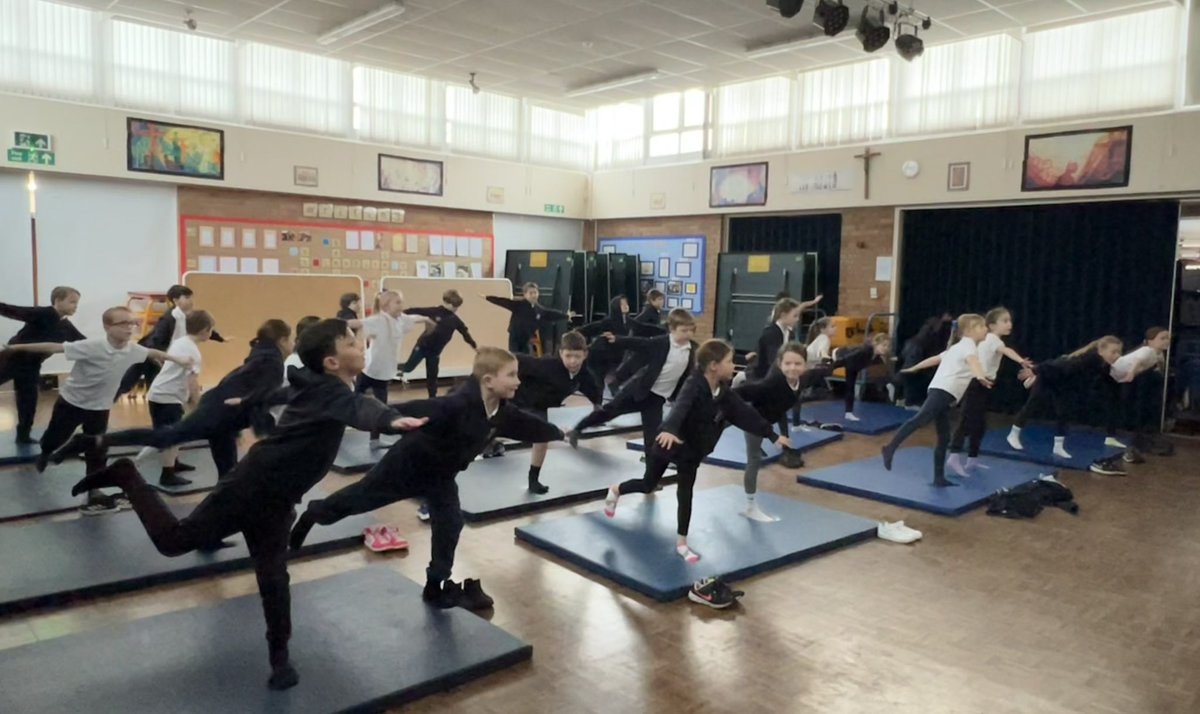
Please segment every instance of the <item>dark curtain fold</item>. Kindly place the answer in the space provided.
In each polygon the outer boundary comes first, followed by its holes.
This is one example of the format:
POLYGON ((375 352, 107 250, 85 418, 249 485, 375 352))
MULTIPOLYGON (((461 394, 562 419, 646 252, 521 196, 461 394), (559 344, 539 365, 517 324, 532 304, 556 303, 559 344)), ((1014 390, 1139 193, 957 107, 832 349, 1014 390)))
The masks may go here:
MULTIPOLYGON (((1112 334, 1124 339, 1127 351, 1140 344, 1146 327, 1168 324, 1179 210, 1176 201, 1142 201, 941 210, 912 210, 904 213, 898 334, 901 343, 916 332, 925 319, 946 309, 954 314, 984 311, 1001 304, 1013 312, 1014 330, 1007 343, 1035 361, 1046 360, 1075 349, 1103 335, 1112 334)), ((992 396, 992 408, 1010 412, 1020 407, 1028 393, 1012 378, 1014 366, 1007 360, 992 396)), ((1103 421, 1102 389, 1079 395, 1075 419, 1096 425, 1103 421)), ((1159 408, 1144 403, 1146 399, 1162 399, 1149 390, 1137 389, 1129 413, 1158 414, 1159 408)))
POLYGON ((817 252, 819 262, 818 279, 820 291, 825 295, 819 307, 832 316, 837 313, 840 272, 842 214, 805 215, 731 218, 729 222, 729 252, 794 253, 817 252))

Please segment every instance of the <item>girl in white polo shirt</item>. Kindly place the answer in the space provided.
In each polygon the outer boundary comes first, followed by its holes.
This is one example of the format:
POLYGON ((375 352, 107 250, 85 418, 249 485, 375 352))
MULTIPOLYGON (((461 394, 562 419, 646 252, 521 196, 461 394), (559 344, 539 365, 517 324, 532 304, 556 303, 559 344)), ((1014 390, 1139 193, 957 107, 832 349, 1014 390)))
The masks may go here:
MULTIPOLYGON (((1170 344, 1171 334, 1165 327, 1156 326, 1148 329, 1145 334, 1145 340, 1142 345, 1117 359, 1112 365, 1110 371, 1114 393, 1109 401, 1110 411, 1105 445, 1117 448, 1126 448, 1124 444, 1117 439, 1116 432, 1121 413, 1128 408, 1131 401, 1131 389, 1129 385, 1145 373, 1162 368, 1165 354, 1170 344)), ((1134 430, 1144 432, 1149 416, 1139 415, 1134 418, 1134 430)), ((1161 381, 1157 386, 1161 388, 1161 381)))
POLYGON ((894 454, 904 440, 918 429, 932 422, 936 424, 937 442, 934 452, 934 486, 945 487, 957 485, 947 480, 944 473, 947 447, 951 437, 949 411, 963 396, 972 379, 976 379, 986 388, 991 388, 992 382, 984 371, 978 355, 978 344, 987 337, 988 330, 984 317, 976 314, 963 314, 957 320, 960 337, 942 356, 941 362, 932 380, 924 403, 917 414, 901 426, 890 442, 881 449, 885 469, 890 471, 894 454))
MULTIPOLYGON (((428 317, 403 314, 403 295, 396 291, 384 290, 376 298, 373 314, 360 321, 350 321, 351 328, 361 328, 361 334, 368 342, 366 366, 358 376, 355 392, 361 394, 369 392, 382 404, 388 404, 388 386, 396 375, 402 342, 407 334, 417 327, 433 323, 428 317)), ((372 447, 379 447, 379 433, 372 433, 370 439, 372 447)))

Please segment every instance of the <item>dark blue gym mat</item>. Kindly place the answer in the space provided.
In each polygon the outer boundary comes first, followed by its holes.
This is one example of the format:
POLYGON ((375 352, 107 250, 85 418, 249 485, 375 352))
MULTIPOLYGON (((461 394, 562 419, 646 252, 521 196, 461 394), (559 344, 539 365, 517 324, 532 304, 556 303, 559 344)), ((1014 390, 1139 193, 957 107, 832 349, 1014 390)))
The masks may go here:
MULTIPOLYGON (((731 426, 725 430, 713 452, 705 458, 703 463, 740 469, 744 469, 746 465, 746 450, 743 431, 731 426)), ((843 433, 807 427, 792 426, 790 437, 794 448, 802 452, 842 439, 843 433)), ((764 441, 761 447, 763 454, 762 464, 767 465, 779 459, 782 450, 773 443, 764 441)), ((639 438, 626 441, 627 449, 644 452, 643 439, 639 438)))
POLYGON ((335 471, 348 474, 359 473, 367 471, 382 459, 388 448, 399 440, 399 435, 381 435, 380 440, 381 448, 373 449, 369 445, 370 433, 348 428, 344 435, 337 455, 333 465, 335 471))
POLYGON ((1093 431, 1070 431, 1066 437, 1065 448, 1072 457, 1069 461, 1053 456, 1054 429, 1048 426, 1029 424, 1021 432, 1022 451, 1013 450, 1006 441, 1009 432, 1009 428, 988 430, 981 444, 981 453, 1005 458, 1070 469, 1086 471, 1091 463, 1098 459, 1111 457, 1121 453, 1121 449, 1104 446, 1105 434, 1093 431))
POLYGON ((831 401, 806 403, 802 406, 801 415, 803 420, 814 420, 824 424, 834 423, 843 425, 847 432, 871 435, 880 434, 897 428, 917 413, 914 411, 888 404, 857 401, 854 413, 861 420, 857 422, 845 420, 844 402, 840 401, 831 401))
MULTIPOLYGON (((527 477, 530 464, 530 452, 522 451, 495 458, 477 459, 457 478, 463 515, 466 521, 475 522, 543 510, 563 505, 602 498, 609 486, 620 481, 641 476, 644 468, 638 455, 625 451, 601 451, 582 446, 576 449, 562 443, 550 445, 540 479, 551 490, 543 495, 531 494, 527 488, 527 477)), ((671 481, 675 476, 669 472, 664 481, 671 481)))
MULTIPOLYGON (((227 539, 235 546, 208 553, 192 552, 176 558, 165 557, 156 550, 133 511, 115 513, 63 521, 46 521, 6 525, 0 538, 0 560, 4 575, 0 580, 0 614, 31 607, 57 603, 80 596, 92 596, 137 590, 160 584, 194 579, 228 571, 252 568, 249 553, 240 534, 227 539)), ((349 547, 361 542, 363 528, 376 522, 368 513, 328 527, 315 527, 307 539, 301 556, 349 547)), ((171 508, 179 517, 190 513, 194 505, 171 508)), ((318 488, 311 495, 317 499, 325 496, 318 488)), ((23 711, 1 707, 0 711, 23 711)))
POLYGON ((258 593, 195 608, 103 627, 6 650, 0 661, 0 711, 52 714, 86 711, 119 714, 245 712, 288 714, 380 711, 461 685, 531 658, 532 647, 463 609, 437 610, 422 604, 420 586, 386 567, 369 567, 326 578, 291 585, 294 634, 290 642, 291 659, 300 675, 300 685, 281 692, 270 691, 262 609, 258 593))
POLYGON ((979 462, 988 468, 976 469, 969 478, 961 478, 947 472, 948 479, 961 485, 939 489, 932 485, 933 450, 927 447, 902 448, 895 454, 892 472, 885 471, 880 456, 819 469, 797 476, 798 483, 925 511, 941 515, 956 516, 982 505, 999 489, 1008 488, 1034 480, 1048 470, 1031 464, 990 457, 982 457, 979 462))
MULTIPOLYGON (((0 480, 0 522, 29 517, 40 516, 76 510, 86 500, 82 497, 72 497, 69 490, 85 475, 85 464, 78 460, 69 460, 60 465, 51 465, 40 475, 31 463, 13 467, 0 480)), ((156 482, 161 469, 157 454, 138 464, 151 486, 164 493, 172 495, 183 495, 210 490, 217 484, 216 469, 208 449, 180 452, 181 460, 195 467, 194 471, 179 474, 193 481, 191 485, 174 488, 161 486, 156 482)))
MULTIPOLYGON (((40 447, 36 444, 28 445, 16 444, 15 439, 15 431, 0 432, 0 466, 29 463, 33 463, 40 453, 40 447)), ((109 451, 110 456, 131 456, 136 454, 142 447, 119 447, 109 451)), ((184 450, 203 446, 207 446, 207 442, 190 442, 181 446, 184 450)), ((32 435, 34 439, 41 439, 42 429, 35 429, 32 435)))
POLYGON ((782 519, 774 523, 759 523, 738 515, 747 502, 741 486, 725 486, 695 492, 689 545, 702 556, 700 562, 689 566, 675 552, 677 502, 673 488, 650 496, 624 495, 612 520, 601 511, 546 520, 515 528, 517 538, 603 577, 663 602, 685 596, 694 581, 709 575, 721 575, 730 580, 738 580, 856 542, 874 538, 877 522, 764 493, 757 494, 763 511, 782 519))

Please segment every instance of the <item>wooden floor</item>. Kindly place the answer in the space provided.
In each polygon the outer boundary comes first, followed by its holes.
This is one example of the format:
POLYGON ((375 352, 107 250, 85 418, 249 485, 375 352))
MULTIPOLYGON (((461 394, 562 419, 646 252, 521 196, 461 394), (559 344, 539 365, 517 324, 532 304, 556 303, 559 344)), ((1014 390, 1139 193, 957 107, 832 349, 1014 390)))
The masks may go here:
MULTIPOLYGON (((1082 507, 1078 517, 1051 509, 1032 521, 996 520, 979 511, 957 518, 939 517, 798 485, 790 472, 773 465, 760 478, 760 489, 874 519, 903 520, 926 534, 914 547, 871 541, 738 583, 748 593, 739 609, 718 613, 684 601, 659 604, 576 570, 513 541, 512 528, 528 521, 599 508, 597 503, 470 528, 463 533, 454 577, 479 577, 498 603, 491 622, 534 645, 534 661, 404 708, 405 712, 523 713, 731 712, 912 713, 1081 712, 1099 714, 1200 713, 1200 447, 1185 442, 1172 459, 1153 459, 1122 480, 1069 471, 1063 477, 1082 507)), ((241 573, 0 619, 0 649, 255 592, 253 575, 241 573)), ((291 567, 294 583, 371 565, 391 567, 421 583, 428 554, 428 530, 415 519, 413 503, 401 503, 380 512, 380 518, 397 524, 412 543, 410 554, 379 556, 363 550, 308 560, 291 567)), ((811 468, 873 455, 885 437, 852 436, 807 456, 811 468)), ((698 488, 740 482, 740 471, 704 466, 698 488)), ((114 411, 114 425, 146 422, 145 405, 122 405, 114 411)), ((0 394, 0 429, 11 428, 11 393, 0 394)), ((622 437, 603 439, 604 448, 623 449, 622 437)), ((333 475, 323 485, 339 488, 350 480, 333 475)), ((547 463, 542 480, 554 486, 553 462, 547 463)), ((921 433, 912 443, 929 443, 930 433, 921 433)))

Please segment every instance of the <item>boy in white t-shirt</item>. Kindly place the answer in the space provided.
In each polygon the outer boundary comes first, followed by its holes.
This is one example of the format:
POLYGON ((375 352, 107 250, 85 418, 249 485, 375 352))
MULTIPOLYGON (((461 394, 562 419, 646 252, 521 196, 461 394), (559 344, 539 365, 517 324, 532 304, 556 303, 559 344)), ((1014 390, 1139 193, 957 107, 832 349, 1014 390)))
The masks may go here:
POLYGON ((976 314, 963 314, 957 320, 961 338, 942 355, 941 362, 930 385, 926 399, 919 412, 901 426, 889 443, 881 449, 885 469, 891 470, 893 457, 900 444, 918 429, 932 422, 936 424, 937 442, 934 452, 934 487, 957 486, 945 478, 946 451, 951 437, 949 411, 963 396, 972 379, 976 379, 986 388, 991 388, 992 382, 984 371, 978 355, 978 344, 988 335, 984 317, 976 314))
MULTIPOLYGON (((62 343, 38 343, 8 345, 6 349, 44 354, 61 353, 73 363, 71 372, 62 386, 49 423, 40 441, 41 452, 35 465, 40 473, 47 467, 50 453, 67 442, 79 426, 85 434, 99 436, 107 430, 110 409, 122 377, 130 367, 149 358, 191 366, 191 360, 132 343, 132 336, 139 323, 126 307, 113 307, 102 313, 105 337, 62 343)), ((85 516, 119 510, 116 500, 97 491, 90 491, 86 505, 80 509, 85 516)), ((104 469, 107 455, 102 450, 86 453, 87 472, 104 469)))
MULTIPOLYGON (((167 351, 168 355, 192 359, 192 364, 188 367, 172 362, 167 363, 157 375, 149 388, 147 396, 153 429, 165 428, 183 420, 185 405, 193 405, 201 392, 198 379, 201 369, 202 358, 198 345, 211 337, 214 325, 211 315, 204 310, 196 310, 185 316, 183 323, 184 335, 173 340, 167 351)), ((163 486, 186 486, 192 482, 188 479, 178 476, 176 472, 177 447, 171 447, 160 452, 162 469, 159 482, 163 486)))

